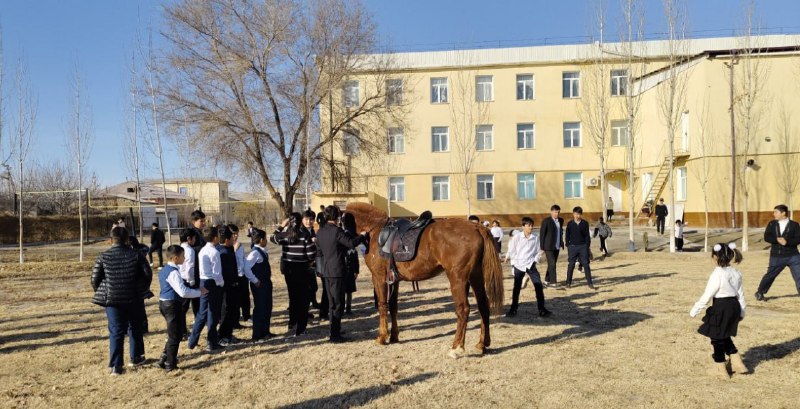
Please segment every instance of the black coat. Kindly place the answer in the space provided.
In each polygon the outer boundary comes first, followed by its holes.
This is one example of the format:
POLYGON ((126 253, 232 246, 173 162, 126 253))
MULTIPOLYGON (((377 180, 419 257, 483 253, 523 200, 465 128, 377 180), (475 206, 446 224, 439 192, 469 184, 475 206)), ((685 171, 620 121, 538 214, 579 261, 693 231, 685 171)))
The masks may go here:
POLYGON ((166 242, 164 232, 157 228, 158 229, 152 230, 151 231, 151 235, 150 242, 151 240, 151 245, 158 246, 164 246, 162 245, 166 242))
POLYGON ((665 217, 669 214, 668 207, 664 205, 659 204, 655 206, 655 213, 656 217, 665 217))
POLYGON ((92 271, 91 281, 92 287, 95 292, 92 303, 102 306, 108 306, 128 304, 143 299, 149 290, 152 279, 152 272, 144 256, 136 250, 124 245, 119 244, 113 246, 99 255, 92 271))
POLYGON ((565 234, 567 246, 574 245, 584 245, 589 246, 591 242, 591 238, 589 225, 586 220, 580 220, 579 224, 572 219, 567 225, 565 234))
POLYGON ((559 244, 559 248, 564 248, 563 234, 564 230, 563 228, 564 220, 560 216, 558 219, 558 226, 556 224, 552 217, 547 217, 542 221, 542 225, 540 229, 540 249, 546 251, 555 251, 557 242, 559 244), (557 226, 561 227, 560 234, 558 234, 557 226))
POLYGON ((794 221, 790 220, 782 235, 780 233, 780 227, 777 219, 769 222, 764 234, 764 240, 771 244, 770 257, 788 257, 800 254, 796 246, 800 245, 800 224, 794 221), (779 244, 777 240, 780 237, 786 239, 786 246, 779 244))
POLYGON ((355 248, 364 241, 364 235, 354 236, 346 232, 342 229, 330 223, 325 223, 316 234, 316 242, 318 253, 324 258, 322 271, 325 278, 341 278, 346 276, 346 258, 348 251, 355 248))

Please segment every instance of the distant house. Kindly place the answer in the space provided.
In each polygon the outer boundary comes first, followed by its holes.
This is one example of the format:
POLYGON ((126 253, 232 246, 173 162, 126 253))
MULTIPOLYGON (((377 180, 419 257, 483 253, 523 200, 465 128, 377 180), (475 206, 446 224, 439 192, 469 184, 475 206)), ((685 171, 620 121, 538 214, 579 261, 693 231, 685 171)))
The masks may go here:
MULTIPOLYGON (((162 226, 166 226, 166 219, 164 201, 164 192, 161 187, 148 183, 140 183, 137 191, 136 181, 127 181, 101 190, 99 194, 92 197, 92 207, 115 214, 132 214, 138 218, 138 204, 142 203, 142 226, 148 226, 155 222, 162 226)), ((167 189, 166 194, 167 213, 170 226, 177 227, 184 225, 178 217, 184 209, 193 205, 193 199, 189 196, 167 189)))
MULTIPOLYGON (((189 215, 193 210, 200 209, 207 215, 207 225, 223 223, 232 221, 232 204, 229 195, 229 182, 221 179, 168 179, 165 184, 166 189, 190 198, 193 204, 183 212, 182 216, 188 220, 189 215)), ((161 180, 149 180, 148 183, 153 185, 160 186, 161 180)))

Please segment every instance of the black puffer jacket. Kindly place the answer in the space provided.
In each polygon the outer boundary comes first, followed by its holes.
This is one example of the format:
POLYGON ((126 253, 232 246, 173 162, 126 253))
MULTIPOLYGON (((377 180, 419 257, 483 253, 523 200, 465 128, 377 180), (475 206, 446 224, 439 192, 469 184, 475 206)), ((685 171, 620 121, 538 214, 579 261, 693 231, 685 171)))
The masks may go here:
POLYGON ((91 283, 95 292, 92 302, 97 305, 104 306, 127 304, 135 301, 142 300, 149 289, 152 279, 152 272, 145 258, 137 251, 127 246, 121 245, 115 245, 99 255, 92 272, 91 283))

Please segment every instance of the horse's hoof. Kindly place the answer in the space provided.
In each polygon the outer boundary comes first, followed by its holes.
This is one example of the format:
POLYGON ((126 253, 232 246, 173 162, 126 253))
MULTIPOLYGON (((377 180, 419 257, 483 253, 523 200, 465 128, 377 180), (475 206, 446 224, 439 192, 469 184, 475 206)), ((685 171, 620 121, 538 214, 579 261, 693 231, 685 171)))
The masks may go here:
POLYGON ((388 339, 384 336, 378 336, 376 340, 376 342, 380 345, 387 345, 390 343, 386 340, 388 339))
POLYGON ((480 343, 478 343, 475 348, 476 348, 476 351, 481 355, 485 353, 486 347, 484 344, 480 343))
POLYGON ((463 348, 459 347, 460 348, 452 349, 448 352, 448 356, 449 356, 454 359, 457 359, 461 357, 464 353, 465 352, 463 348))
POLYGON ((399 336, 391 336, 389 341, 391 342, 389 343, 399 343, 399 336))

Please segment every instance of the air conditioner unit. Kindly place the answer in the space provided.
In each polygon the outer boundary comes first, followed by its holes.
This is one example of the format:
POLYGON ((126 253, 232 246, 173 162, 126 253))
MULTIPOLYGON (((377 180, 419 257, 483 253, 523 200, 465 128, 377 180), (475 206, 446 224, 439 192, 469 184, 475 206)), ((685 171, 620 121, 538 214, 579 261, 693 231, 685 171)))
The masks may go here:
POLYGON ((585 184, 586 182, 586 186, 595 187, 599 185, 599 178, 589 178, 591 179, 586 179, 585 184))

